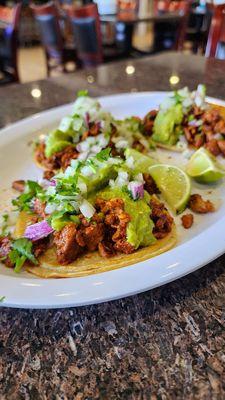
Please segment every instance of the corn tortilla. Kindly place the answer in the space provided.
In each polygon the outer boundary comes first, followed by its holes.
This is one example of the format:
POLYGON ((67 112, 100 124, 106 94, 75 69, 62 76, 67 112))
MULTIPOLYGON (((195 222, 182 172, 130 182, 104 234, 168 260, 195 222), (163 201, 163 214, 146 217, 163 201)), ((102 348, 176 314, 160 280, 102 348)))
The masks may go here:
MULTIPOLYGON (((38 258, 39 264, 38 266, 27 264, 25 265, 25 269, 29 272, 41 278, 58 278, 81 277, 113 270, 131 265, 159 255, 175 246, 177 239, 175 226, 174 224, 172 231, 164 238, 156 242, 152 245, 138 250, 131 254, 120 254, 107 259, 100 256, 97 251, 80 256, 77 260, 70 264, 65 266, 62 266, 58 264, 54 247, 49 249, 42 255, 38 258)), ((22 237, 28 223, 31 221, 32 215, 22 212, 21 212, 18 218, 14 234, 15 238, 22 237)))

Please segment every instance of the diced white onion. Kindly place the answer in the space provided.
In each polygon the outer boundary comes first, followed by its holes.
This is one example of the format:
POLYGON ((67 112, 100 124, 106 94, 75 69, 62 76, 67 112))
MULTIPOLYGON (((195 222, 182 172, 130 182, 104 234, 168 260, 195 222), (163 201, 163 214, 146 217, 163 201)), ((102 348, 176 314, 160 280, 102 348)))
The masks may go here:
POLYGON ((78 157, 79 160, 84 161, 88 158, 89 154, 89 151, 85 151, 87 152, 80 153, 78 157))
POLYGON ((188 124, 189 126, 198 127, 202 125, 203 123, 203 122, 200 118, 199 120, 195 119, 188 122, 188 124))
POLYGON ((99 153, 102 149, 102 147, 101 146, 96 144, 97 145, 92 146, 91 151, 91 153, 95 155, 99 153))
POLYGON ((81 173, 82 175, 86 176, 90 176, 94 174, 93 170, 88 166, 84 166, 83 168, 82 166, 81 173))
POLYGON ((95 208, 85 199, 84 199, 81 204, 80 207, 80 211, 83 215, 86 218, 90 218, 94 215, 95 211, 95 208))
POLYGON ((79 164, 78 160, 76 159, 72 159, 71 162, 71 167, 75 169, 76 170, 79 164))
POLYGON ((56 211, 57 206, 55 205, 57 204, 54 204, 48 203, 45 208, 45 213, 47 214, 51 214, 55 211, 56 211))
POLYGON ((182 103, 183 107, 183 108, 187 108, 191 106, 193 103, 192 99, 190 98, 192 97, 187 97, 189 98, 184 99, 182 103))
POLYGON ((87 185, 83 182, 79 182, 77 185, 78 189, 82 192, 80 193, 86 193, 87 191, 87 185))
POLYGON ((127 168, 133 169, 134 167, 134 158, 131 156, 126 159, 126 165, 129 167, 127 168))
POLYGON ((80 118, 76 116, 73 120, 73 128, 75 131, 79 131, 81 128, 83 124, 83 119, 80 118))
POLYGON ((109 141, 109 138, 104 135, 105 134, 101 134, 97 136, 96 137, 96 143, 100 145, 98 146, 101 146, 101 148, 106 147, 109 141))
POLYGON ((116 157, 112 158, 114 157, 110 157, 107 161, 107 164, 112 164, 110 165, 116 164, 114 165, 119 164, 121 164, 123 162, 122 159, 121 160, 118 156, 116 159, 116 157))
POLYGON ((126 172, 120 171, 118 174, 118 176, 116 180, 116 186, 121 187, 125 185, 127 185, 129 177, 128 179, 128 173, 126 172))
POLYGON ((128 141, 124 140, 121 140, 119 141, 115 144, 115 147, 118 149, 123 149, 128 147, 128 141))
POLYGON ((56 187, 54 186, 49 186, 46 190, 46 194, 52 196, 50 195, 55 195, 56 191, 56 187))
POLYGON ((110 179, 109 182, 109 186, 112 188, 114 188, 116 185, 115 181, 112 179, 110 179))
POLYGON ((70 177, 75 175, 76 171, 70 166, 68 166, 65 171, 65 173, 64 171, 65 177, 70 177))
POLYGON ((88 151, 90 148, 90 142, 86 140, 84 141, 79 143, 76 147, 77 151, 81 153, 82 152, 88 151))
POLYGON ((135 177, 135 181, 139 182, 140 183, 144 183, 143 174, 142 173, 138 173, 135 177))
POLYGON ((59 130, 62 132, 67 132, 70 128, 73 121, 72 117, 68 117, 70 116, 66 117, 62 118, 62 119, 59 125, 59 130))

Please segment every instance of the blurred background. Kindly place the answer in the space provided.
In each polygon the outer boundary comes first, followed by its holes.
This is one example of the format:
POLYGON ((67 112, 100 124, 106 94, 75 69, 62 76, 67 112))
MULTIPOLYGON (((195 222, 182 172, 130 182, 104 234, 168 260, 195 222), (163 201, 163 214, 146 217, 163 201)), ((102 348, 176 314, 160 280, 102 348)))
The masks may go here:
MULTIPOLYGON (((28 1, 0 0, 0 84, 15 82, 22 83, 45 78, 49 76, 57 76, 63 73, 70 73, 83 68, 87 68, 111 61, 136 58, 171 50, 183 52, 189 54, 193 53, 225 60, 225 1, 221 0, 211 2, 186 0, 175 1, 165 0, 99 0, 94 2, 86 0, 56 0, 50 1, 38 0, 28 1)), ((131 68, 127 73, 132 74, 131 68)))

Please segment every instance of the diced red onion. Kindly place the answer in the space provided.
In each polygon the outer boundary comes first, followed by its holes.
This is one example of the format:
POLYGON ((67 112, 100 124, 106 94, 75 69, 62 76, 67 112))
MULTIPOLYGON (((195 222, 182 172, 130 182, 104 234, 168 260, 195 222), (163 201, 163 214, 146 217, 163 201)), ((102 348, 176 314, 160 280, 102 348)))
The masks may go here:
POLYGON ((143 184, 137 181, 133 181, 128 184, 128 189, 131 193, 133 199, 135 200, 140 199, 144 197, 144 188, 143 184))
POLYGON ((26 228, 25 232, 24 237, 33 241, 37 241, 38 240, 46 237, 53 232, 53 230, 46 220, 43 220, 43 221, 30 225, 26 228))

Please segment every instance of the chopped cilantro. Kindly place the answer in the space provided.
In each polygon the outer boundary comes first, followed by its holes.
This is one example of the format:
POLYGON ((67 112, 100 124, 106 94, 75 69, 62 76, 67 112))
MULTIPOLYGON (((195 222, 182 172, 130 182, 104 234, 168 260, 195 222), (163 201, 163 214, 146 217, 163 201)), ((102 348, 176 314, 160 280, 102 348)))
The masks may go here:
POLYGON ((96 173, 97 169, 97 167, 93 159, 88 159, 86 163, 88 167, 90 167, 93 172, 96 173))
POLYGON ((8 223, 9 215, 7 214, 3 214, 2 217, 3 222, 2 225, 2 229, 0 233, 0 236, 6 236, 8 233, 8 223))
POLYGON ((34 181, 28 180, 26 183, 25 191, 20 196, 13 200, 12 199, 12 204, 17 207, 20 211, 30 211, 31 205, 31 200, 36 197, 40 197, 44 194, 43 189, 38 183, 34 181))
POLYGON ((83 97, 88 96, 88 90, 80 90, 79 92, 78 90, 77 97, 83 97))
POLYGON ((188 122, 193 121, 195 118, 193 114, 190 114, 188 117, 188 122))
POLYGON ((37 264, 37 261, 32 252, 32 242, 25 238, 19 238, 14 241, 12 245, 12 249, 9 254, 10 259, 15 265, 14 271, 18 273, 21 269, 25 262, 27 260, 31 261, 33 264, 37 264))
POLYGON ((148 141, 149 143, 149 148, 152 150, 156 150, 156 145, 154 141, 150 138, 148 141))
POLYGON ((173 97, 176 102, 176 104, 182 103, 183 99, 183 97, 176 91, 174 91, 174 93, 173 97))
POLYGON ((96 159, 101 162, 103 161, 107 161, 110 156, 111 150, 111 149, 112 148, 108 147, 106 148, 103 150, 102 150, 96 155, 96 159))

